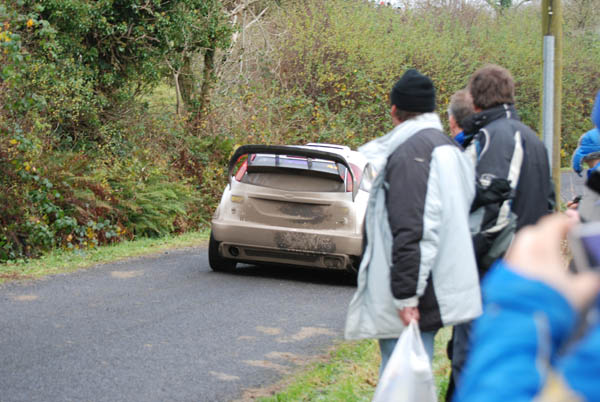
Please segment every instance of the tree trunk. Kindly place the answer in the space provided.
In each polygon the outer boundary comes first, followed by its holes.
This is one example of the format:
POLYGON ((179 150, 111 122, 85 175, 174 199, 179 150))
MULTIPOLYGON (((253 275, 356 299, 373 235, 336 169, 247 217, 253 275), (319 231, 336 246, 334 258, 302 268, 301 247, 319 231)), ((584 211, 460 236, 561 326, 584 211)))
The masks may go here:
POLYGON ((205 50, 204 57, 203 78, 198 100, 198 118, 200 119, 206 115, 210 104, 211 92, 215 78, 214 70, 215 58, 215 48, 205 50))
POLYGON ((181 95, 184 107, 188 110, 191 110, 192 102, 194 101, 195 83, 195 78, 192 66, 192 60, 190 56, 185 56, 183 65, 181 69, 180 80, 179 79, 181 95))

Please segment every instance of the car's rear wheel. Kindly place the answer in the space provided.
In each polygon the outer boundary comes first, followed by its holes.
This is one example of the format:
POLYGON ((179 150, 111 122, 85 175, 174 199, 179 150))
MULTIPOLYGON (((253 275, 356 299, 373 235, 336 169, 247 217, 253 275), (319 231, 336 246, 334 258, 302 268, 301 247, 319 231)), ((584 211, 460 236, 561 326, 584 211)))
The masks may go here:
POLYGON ((236 265, 236 261, 222 257, 219 253, 219 246, 220 242, 216 241, 211 232, 209 243, 209 265, 213 271, 222 272, 231 272, 235 270, 236 265))

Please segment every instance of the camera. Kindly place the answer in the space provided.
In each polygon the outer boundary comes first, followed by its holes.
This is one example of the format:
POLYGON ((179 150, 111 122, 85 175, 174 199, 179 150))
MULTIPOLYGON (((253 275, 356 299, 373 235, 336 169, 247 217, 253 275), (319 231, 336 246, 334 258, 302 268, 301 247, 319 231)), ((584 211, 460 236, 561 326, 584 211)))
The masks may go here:
POLYGON ((600 222, 592 222, 578 225, 571 230, 567 237, 573 256, 575 267, 579 272, 589 270, 600 271, 600 222))

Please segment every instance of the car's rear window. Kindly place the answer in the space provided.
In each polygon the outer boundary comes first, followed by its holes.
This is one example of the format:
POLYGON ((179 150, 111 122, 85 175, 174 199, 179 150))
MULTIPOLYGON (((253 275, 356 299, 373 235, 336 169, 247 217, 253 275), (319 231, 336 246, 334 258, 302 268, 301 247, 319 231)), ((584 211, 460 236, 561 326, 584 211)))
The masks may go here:
POLYGON ((244 183, 289 191, 333 192, 345 192, 345 183, 341 181, 333 180, 329 178, 300 175, 292 178, 289 174, 273 173, 246 173, 241 180, 244 183))
POLYGON ((245 183, 280 189, 288 191, 345 192, 346 188, 345 180, 346 176, 346 167, 335 162, 310 158, 275 155, 264 155, 258 154, 250 159, 246 167, 246 173, 240 180, 245 183))
POLYGON ((341 182, 345 171, 345 167, 334 162, 330 161, 300 157, 273 155, 261 155, 259 154, 248 163, 248 173, 269 172, 289 173, 294 174, 316 176, 331 176, 331 179, 339 179, 341 182))

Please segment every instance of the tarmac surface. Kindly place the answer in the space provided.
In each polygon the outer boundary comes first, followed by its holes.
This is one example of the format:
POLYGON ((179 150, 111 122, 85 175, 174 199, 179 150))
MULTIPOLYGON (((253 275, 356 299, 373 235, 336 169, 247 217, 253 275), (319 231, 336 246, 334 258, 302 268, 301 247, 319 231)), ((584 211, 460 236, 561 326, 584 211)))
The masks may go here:
POLYGON ((578 195, 583 195, 585 184, 586 177, 585 172, 582 174, 582 178, 575 173, 570 171, 568 172, 561 172, 561 200, 566 203, 571 200, 578 195))
POLYGON ((353 284, 341 273, 298 269, 245 267, 232 275, 210 271, 206 248, 197 248, 170 252, 152 257, 99 266, 86 270, 24 283, 0 285, 0 402, 132 401, 213 401, 250 400, 254 389, 271 385, 304 363, 317 359, 342 338, 346 309, 354 290, 353 284))

